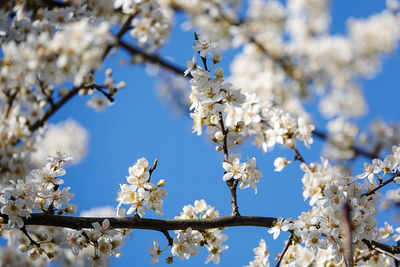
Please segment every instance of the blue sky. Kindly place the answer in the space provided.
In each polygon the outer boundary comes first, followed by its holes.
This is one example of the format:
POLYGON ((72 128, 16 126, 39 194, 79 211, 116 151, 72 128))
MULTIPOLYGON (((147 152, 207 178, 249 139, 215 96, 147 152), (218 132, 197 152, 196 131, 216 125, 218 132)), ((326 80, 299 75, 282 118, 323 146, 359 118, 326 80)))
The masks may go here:
MULTIPOLYGON (((108 57, 105 66, 113 67, 116 80, 125 80, 128 86, 119 92, 114 105, 102 113, 98 113, 86 107, 87 97, 76 97, 51 118, 52 124, 72 117, 90 131, 90 143, 88 155, 81 164, 69 167, 65 179, 65 186, 71 186, 71 192, 77 194, 72 202, 78 204, 80 211, 101 206, 117 206, 115 199, 120 184, 126 182, 125 178, 128 174, 128 167, 134 164, 138 158, 145 157, 151 162, 156 158, 160 159, 152 180, 165 179, 168 195, 165 199, 164 209, 164 218, 169 219, 179 214, 183 206, 202 199, 220 211, 221 215, 228 215, 231 211, 229 190, 223 181, 222 154, 216 152, 206 136, 198 136, 192 132, 192 122, 187 116, 175 117, 167 106, 160 101, 155 90, 155 84, 160 81, 157 77, 149 77, 142 67, 125 65, 121 67, 117 65, 118 59, 126 55, 118 52, 114 57, 108 57)), ((277 147, 270 153, 263 155, 260 150, 251 146, 251 142, 246 142, 241 149, 242 157, 256 157, 259 168, 264 175, 258 185, 259 191, 257 195, 250 189, 238 191, 239 207, 242 215, 250 215, 280 217, 297 217, 301 211, 309 209, 308 202, 303 201, 301 180, 302 174, 296 162, 280 173, 273 172, 273 162, 276 157, 281 156, 293 157, 291 151, 277 147)), ((373 79, 360 81, 365 90, 369 106, 369 114, 360 120, 361 126, 366 126, 373 118, 378 117, 398 122, 399 112, 396 103, 399 98, 398 82, 399 56, 397 51, 384 60, 383 71, 373 79)), ((253 248, 257 246, 260 239, 264 238, 273 253, 280 253, 288 234, 282 234, 277 240, 273 240, 267 229, 250 227, 237 227, 223 231, 230 237, 225 243, 230 247, 223 255, 220 266, 245 266, 253 257, 253 248)), ((151 258, 146 248, 152 245, 152 239, 156 237, 162 248, 167 244, 163 235, 154 231, 134 230, 132 240, 127 239, 123 251, 123 258, 113 260, 113 266, 149 266, 151 258)), ((379 11, 384 7, 384 1, 366 0, 355 1, 334 1, 332 8, 332 33, 344 33, 348 16, 364 17, 379 11)), ((177 64, 183 66, 192 55, 193 32, 180 32, 179 26, 181 18, 174 29, 169 43, 162 51, 163 55, 173 58, 177 64)), ((321 141, 317 140, 310 150, 300 146, 301 151, 308 162, 319 160, 321 141)), ((176 257, 174 265, 181 266, 190 264, 194 266, 203 264, 208 254, 205 248, 201 248, 200 255, 187 261, 181 261, 176 257)), ((236 51, 229 51, 223 55, 223 65, 229 74, 229 64, 236 51)), ((160 258, 160 262, 155 266, 165 266, 164 259, 169 255, 167 250, 160 258)), ((158 218, 152 211, 148 211, 146 217, 158 218)))

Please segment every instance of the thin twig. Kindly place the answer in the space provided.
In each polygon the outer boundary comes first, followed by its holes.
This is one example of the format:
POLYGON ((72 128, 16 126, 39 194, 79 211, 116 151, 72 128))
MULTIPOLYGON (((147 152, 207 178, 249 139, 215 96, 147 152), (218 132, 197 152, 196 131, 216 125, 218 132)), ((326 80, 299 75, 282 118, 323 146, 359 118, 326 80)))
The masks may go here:
POLYGON ((294 147, 292 148, 295 153, 295 155, 294 160, 298 160, 306 165, 308 165, 304 159, 301 154, 296 147, 294 147))
POLYGON ((394 254, 400 254, 400 247, 398 246, 393 246, 385 244, 372 240, 371 241, 364 239, 361 240, 367 245, 367 247, 373 250, 375 250, 388 256, 389 256, 398 261, 400 261, 400 258, 394 254))
MULTIPOLYGON (((240 216, 239 210, 237 202, 237 188, 238 180, 233 179, 226 181, 226 183, 230 191, 231 195, 232 214, 236 216, 240 216)), ((219 113, 219 120, 221 128, 224 138, 223 137, 223 142, 224 160, 225 162, 229 162, 229 155, 227 141, 228 135, 228 131, 225 127, 222 113, 220 111, 219 113)))
POLYGON ((376 191, 390 183, 394 181, 395 178, 400 176, 400 173, 396 174, 391 178, 375 187, 375 188, 361 195, 361 197, 366 196, 368 196, 375 193, 376 191))
MULTIPOLYGON (((205 70, 208 71, 207 62, 207 61, 206 57, 201 56, 201 54, 199 50, 198 53, 200 56, 202 60, 204 67, 205 70)), ((194 33, 194 37, 196 41, 199 41, 199 36, 195 31, 194 33)))
POLYGON ((170 246, 173 246, 173 240, 170 235, 168 231, 164 229, 165 230, 161 230, 161 231, 165 236, 168 242, 169 247, 170 246))
MULTIPOLYGON (((370 152, 363 149, 354 145, 351 146, 347 148, 355 152, 356 156, 359 155, 361 155, 367 158, 374 159, 380 157, 378 156, 380 155, 375 152, 370 152)), ((331 141, 330 140, 328 135, 318 130, 314 130, 312 134, 321 139, 327 140, 329 142, 333 145, 335 146, 336 144, 331 141)))
POLYGON ((103 86, 95 85, 94 83, 93 87, 100 92, 101 92, 112 104, 115 100, 111 94, 106 92, 106 91, 103 89, 107 87, 103 86))
MULTIPOLYGON (((127 43, 120 39, 119 44, 121 47, 132 55, 139 55, 143 57, 146 61, 159 65, 179 75, 183 75, 184 71, 186 70, 182 68, 171 63, 164 59, 163 59, 156 55, 152 55, 145 52, 139 49, 134 46, 127 43)), ((191 74, 190 73, 185 77, 192 78, 191 74)))
POLYGON ((355 264, 356 264, 361 261, 366 261, 370 259, 370 258, 379 254, 381 252, 379 252, 375 250, 372 250, 368 251, 368 253, 365 253, 367 254, 357 256, 355 260, 354 259, 355 264))
POLYGON ((46 121, 58 110, 69 100, 78 93, 81 88, 82 87, 75 87, 71 90, 57 102, 46 111, 42 118, 39 119, 31 125, 30 124, 29 130, 32 132, 43 126, 46 121))
POLYGON ((29 240, 30 240, 31 244, 35 245, 36 247, 40 248, 40 244, 35 241, 29 234, 26 229, 25 225, 21 228, 20 229, 29 240))
POLYGON ((149 170, 149 176, 151 176, 153 172, 156 168, 158 163, 158 159, 156 158, 153 163, 153 165, 149 170))
POLYGON ((288 241, 285 246, 283 250, 279 255, 279 259, 276 265, 276 267, 279 267, 282 261, 284 256, 291 244, 294 237, 294 235, 292 232, 288 240, 288 241))

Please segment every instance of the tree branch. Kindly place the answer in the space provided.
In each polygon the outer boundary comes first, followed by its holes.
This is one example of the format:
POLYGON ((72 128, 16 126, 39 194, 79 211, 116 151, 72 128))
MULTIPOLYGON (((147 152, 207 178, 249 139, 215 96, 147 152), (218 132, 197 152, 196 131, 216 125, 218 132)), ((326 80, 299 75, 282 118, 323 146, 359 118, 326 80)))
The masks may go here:
POLYGON ((20 229, 24 234, 30 241, 31 244, 37 246, 35 247, 40 247, 40 244, 35 241, 29 234, 26 229, 25 225, 21 228, 20 229))
POLYGON ((295 155, 294 160, 298 160, 306 165, 308 165, 304 159, 301 154, 296 147, 294 147, 292 148, 295 153, 295 155))
MULTIPOLYGON (((130 54, 133 55, 141 55, 145 60, 150 62, 154 64, 157 64, 179 75, 183 75, 183 74, 185 70, 184 69, 177 66, 172 63, 165 60, 156 55, 152 55, 145 52, 127 43, 120 39, 119 44, 119 45, 130 54)), ((188 78, 192 78, 190 72, 187 76, 188 78)))
MULTIPOLYGON (((363 149, 353 145, 352 146, 348 148, 352 150, 355 152, 356 156, 359 155, 361 155, 367 158, 374 159, 379 157, 380 156, 376 153, 367 151, 363 149)), ((326 140, 332 144, 334 145, 336 145, 329 140, 329 136, 327 134, 320 131, 316 129, 316 130, 313 131, 313 134, 317 137, 321 139, 326 140)))
POLYGON ((278 263, 277 261, 276 267, 279 267, 285 254, 290 246, 292 242, 293 237, 294 239, 294 235, 292 232, 288 240, 288 241, 285 246, 282 252, 280 253, 278 263))
POLYGON ((75 87, 71 90, 57 102, 48 109, 43 116, 43 117, 38 120, 31 125, 30 124, 29 130, 32 132, 43 126, 46 121, 59 109, 69 100, 78 93, 81 88, 82 87, 75 87))
POLYGON ((400 254, 400 247, 396 246, 393 246, 377 242, 378 241, 371 240, 371 241, 364 239, 361 240, 372 250, 374 250, 384 254, 391 257, 397 261, 400 261, 400 258, 394 254, 400 254))
MULTIPOLYGON (((30 218, 23 218, 25 225, 29 225, 50 226, 67 228, 79 230, 84 228, 93 229, 93 223, 97 222, 101 222, 107 218, 110 222, 110 227, 115 228, 142 229, 154 230, 162 232, 169 230, 185 230, 190 227, 195 230, 202 230, 207 229, 240 226, 245 226, 264 227, 268 228, 272 227, 277 218, 269 217, 245 216, 236 216, 232 215, 223 217, 208 219, 200 219, 196 220, 188 219, 172 219, 166 220, 129 217, 118 218, 116 217, 84 217, 64 216, 41 213, 32 214, 30 218)), ((8 223, 8 216, 0 213, 0 217, 4 219, 3 224, 8 223)))
POLYGON ((168 231, 166 230, 161 230, 161 231, 164 235, 166 238, 168 242, 169 247, 170 246, 173 246, 173 240, 170 235, 168 231))
POLYGON ((361 195, 361 197, 366 196, 368 196, 375 193, 376 191, 390 183, 394 181, 395 178, 400 176, 400 173, 396 174, 391 178, 375 187, 375 188, 361 195))
MULTIPOLYGON (((69 100, 77 94, 82 87, 75 87, 71 90, 63 97, 57 102, 50 106, 50 107, 46 112, 43 117, 31 125, 29 128, 30 131, 33 132, 44 125, 45 122, 59 109, 69 100)), ((119 41, 125 33, 129 30, 129 26, 131 21, 134 16, 135 15, 131 15, 124 24, 119 31, 116 36, 118 40, 119 41)), ((109 45, 105 50, 102 56, 103 61, 104 59, 112 49, 113 45, 109 45)), ((109 99, 112 103, 113 98, 109 99)))

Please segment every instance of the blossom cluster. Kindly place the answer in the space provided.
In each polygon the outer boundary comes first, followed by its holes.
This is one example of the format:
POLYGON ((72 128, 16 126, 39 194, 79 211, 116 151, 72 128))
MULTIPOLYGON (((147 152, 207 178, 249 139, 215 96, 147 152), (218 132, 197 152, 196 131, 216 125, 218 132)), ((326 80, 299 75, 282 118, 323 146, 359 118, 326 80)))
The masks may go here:
POLYGON ((232 179, 240 181, 239 189, 244 189, 250 187, 257 193, 257 188, 256 183, 258 183, 261 176, 262 178, 262 173, 258 169, 256 165, 256 158, 248 159, 247 163, 240 163, 240 158, 241 158, 240 154, 230 154, 227 161, 223 161, 223 168, 225 169, 225 173, 222 180, 227 181, 232 179))
MULTIPOLYGON (((310 122, 309 117, 303 114, 296 117, 273 105, 272 102, 257 96, 253 93, 242 93, 242 91, 231 89, 232 85, 229 83, 224 83, 224 73, 223 69, 219 67, 215 69, 214 77, 211 80, 211 74, 208 70, 203 70, 196 61, 196 55, 186 64, 188 68, 185 72, 185 76, 190 73, 192 77, 190 82, 192 91, 190 95, 191 107, 195 111, 189 115, 194 119, 194 130, 200 136, 203 124, 207 125, 207 133, 213 136, 213 141, 220 144, 226 139, 227 146, 242 144, 243 140, 246 136, 254 136, 254 143, 262 148, 264 152, 273 148, 275 144, 284 145, 291 148, 295 146, 296 140, 304 141, 304 144, 308 147, 313 143, 312 132, 315 128, 310 122), (222 122, 226 130, 219 126, 222 122)), ((197 51, 204 60, 207 54, 213 51, 213 43, 207 40, 196 40, 193 48, 197 51)), ((214 52, 213 57, 213 66, 221 60, 219 54, 214 52)), ((222 146, 217 146, 217 151, 222 150, 222 146)))
POLYGON ((3 188, 0 197, 0 207, 1 213, 8 216, 8 222, 7 226, 11 229, 16 227, 20 228, 24 226, 23 218, 28 218, 36 210, 43 212, 62 214, 75 214, 77 206, 68 202, 75 196, 69 192, 70 187, 59 188, 64 182, 60 177, 64 176, 66 172, 61 166, 71 159, 64 154, 58 153, 53 157, 49 157, 48 163, 39 169, 33 170, 30 175, 23 179, 14 180, 10 181, 10 185, 3 188))
POLYGON ((327 160, 323 160, 321 165, 313 163, 308 167, 303 167, 305 174, 302 180, 304 187, 303 197, 310 198, 310 205, 313 205, 311 210, 303 213, 299 216, 297 221, 292 224, 291 229, 295 229, 294 233, 304 241, 306 246, 315 251, 319 249, 328 249, 335 258, 335 263, 341 262, 343 255, 343 237, 342 233, 343 211, 346 204, 350 207, 351 213, 349 220, 352 226, 352 238, 354 249, 365 250, 366 246, 362 241, 363 239, 374 240, 377 235, 377 222, 375 217, 378 211, 376 206, 377 200, 376 195, 362 195, 365 191, 370 189, 370 186, 361 184, 356 182, 357 178, 346 174, 337 167, 331 166, 327 160))
POLYGON ((153 50, 161 46, 169 36, 169 32, 172 26, 171 11, 165 6, 161 6, 158 1, 154 0, 146 1, 122 0, 114 0, 114 8, 121 8, 124 14, 133 15, 135 16, 131 23, 132 29, 130 32, 131 36, 135 38, 140 46, 146 46, 148 49, 153 50))
MULTIPOLYGON (((364 172, 356 177, 360 179, 367 178, 368 182, 373 186, 377 185, 376 177, 381 184, 384 177, 387 173, 396 173, 400 172, 400 146, 392 146, 392 153, 387 155, 383 161, 380 159, 373 159, 371 163, 364 163, 364 172)), ((400 178, 398 177, 394 178, 394 180, 396 183, 400 184, 400 178)))
MULTIPOLYGON (((218 67, 215 71, 215 75, 213 79, 210 78, 210 72, 199 67, 196 61, 196 54, 192 59, 188 61, 187 65, 188 69, 185 71, 185 75, 190 73, 192 77, 191 81, 191 90, 190 99, 192 104, 190 108, 195 110, 190 115, 194 120, 194 130, 200 136, 204 122, 207 126, 207 133, 212 136, 212 140, 219 145, 216 148, 217 151, 224 151, 226 157, 223 163, 224 172, 223 181, 237 180, 242 182, 238 188, 243 189, 251 187, 257 192, 256 184, 262 176, 256 165, 256 160, 254 157, 245 163, 240 163, 241 154, 228 154, 228 147, 235 145, 239 145, 243 143, 245 124, 243 120, 238 120, 233 123, 229 116, 233 113, 232 109, 241 109, 246 98, 239 90, 231 89, 232 85, 228 83, 224 83, 224 73, 222 68, 218 67)), ((213 66, 220 62, 221 58, 220 54, 214 51, 213 42, 206 40, 198 40, 197 35, 193 49, 198 52, 205 63, 208 53, 212 53, 213 66)), ((206 62, 204 68, 207 68, 206 62)))
POLYGON ((128 215, 134 213, 142 218, 145 214, 145 209, 151 209, 155 211, 157 215, 162 216, 163 214, 162 209, 163 203, 162 197, 167 196, 167 191, 161 187, 165 186, 165 180, 160 180, 156 185, 150 182, 151 174, 154 168, 150 170, 148 162, 145 158, 140 158, 134 165, 129 168, 129 176, 125 177, 129 184, 121 184, 117 199, 115 200, 119 202, 117 209, 118 214, 121 216, 125 216, 125 208, 120 208, 122 204, 131 206, 129 208, 126 212, 128 215))
MULTIPOLYGON (((176 256, 181 260, 188 259, 192 256, 197 256, 199 251, 199 246, 203 246, 206 247, 210 254, 206 258, 206 263, 212 261, 216 264, 220 263, 220 258, 224 250, 228 249, 227 245, 221 244, 228 239, 227 235, 223 234, 221 230, 216 228, 201 230, 194 230, 189 227, 185 230, 175 231, 178 235, 173 238, 173 245, 171 249, 172 256, 176 256)), ((203 199, 199 201, 195 200, 194 206, 190 205, 184 206, 182 211, 179 216, 176 216, 175 219, 190 219, 195 220, 217 218, 219 217, 219 211, 209 205, 208 206, 203 199)))
MULTIPOLYGON (((76 230, 66 229, 55 227, 33 226, 25 226, 26 230, 29 234, 29 237, 21 231, 13 229, 4 231, 2 236, 8 240, 8 246, 18 248, 13 250, 16 255, 12 253, 7 255, 3 254, 7 249, 0 250, 0 259, 4 262, 9 262, 9 266, 20 266, 18 262, 26 261, 35 266, 43 266, 48 265, 51 260, 63 265, 86 266, 90 265, 101 266, 107 266, 110 256, 121 257, 122 253, 119 249, 124 243, 126 236, 130 235, 131 231, 124 229, 116 229, 112 228, 108 219, 98 222, 92 223, 93 229, 76 230), (36 245, 31 242, 29 238, 35 239, 36 245), (18 251, 25 254, 17 253, 18 251)), ((97 217, 102 215, 111 216, 115 216, 115 211, 109 212, 106 210, 98 209, 90 215, 97 217)))
POLYGON ((0 106, 0 112, 3 114, 7 114, 7 116, 1 116, 0 121, 1 126, 0 129, 0 181, 7 184, 9 180, 14 180, 14 181, 23 177, 29 172, 30 157, 35 147, 35 143, 37 142, 37 137, 30 134, 28 124, 28 120, 20 112, 22 107, 17 107, 9 111, 8 114, 5 106, 0 106), (20 140, 24 140, 23 145, 18 145, 20 140))
POLYGON ((37 33, 39 34, 30 33, 27 37, 27 41, 17 43, 13 41, 3 44, 2 48, 4 55, 3 63, 0 74, 2 85, 6 88, 13 88, 20 87, 29 89, 34 86, 43 87, 47 90, 51 84, 46 84, 46 81, 52 81, 52 85, 60 85, 68 81, 73 81, 76 86, 80 86, 84 81, 90 72, 100 67, 102 60, 102 55, 108 46, 113 43, 113 38, 109 33, 110 23, 104 22, 94 24, 87 19, 83 19, 78 21, 68 23, 60 30, 54 33, 54 36, 47 32, 37 33), (74 39, 74 43, 69 41, 74 39))
POLYGON ((270 150, 272 150, 275 145, 281 145, 291 148, 295 148, 297 140, 302 141, 308 149, 313 142, 312 131, 316 128, 311 122, 309 117, 303 114, 296 116, 284 111, 280 108, 276 107, 270 102, 258 97, 253 93, 249 94, 245 93, 246 99, 244 103, 239 107, 235 107, 229 111, 226 122, 228 126, 233 125, 241 124, 242 128, 240 129, 243 137, 249 136, 254 137, 254 144, 259 147, 261 147, 264 153, 270 150))
MULTIPOLYGON (((194 125, 193 130, 199 135, 201 136, 203 124, 205 124, 211 127, 208 131, 212 131, 218 129, 222 131, 220 127, 221 120, 226 119, 227 109, 231 106, 239 106, 245 101, 245 97, 240 91, 240 89, 233 89, 231 84, 227 83, 224 83, 224 70, 220 67, 215 69, 215 76, 211 79, 211 73, 207 69, 203 69, 196 63, 196 55, 194 55, 192 59, 188 61, 187 66, 188 68, 185 72, 185 74, 191 73, 192 78, 190 82, 192 90, 190 94, 191 105, 189 109, 195 111, 189 115, 194 119, 194 125)), ((212 47, 212 42, 205 40, 196 40, 195 50, 199 52, 202 58, 206 58, 212 47)), ((228 134, 230 132, 232 133, 225 138, 233 142, 238 142, 238 135, 227 129, 228 134)), ((214 64, 220 62, 220 55, 214 52, 213 61, 214 64)))
MULTIPOLYGON (((268 232, 274 235, 274 239, 278 237, 280 231, 291 231, 305 247, 299 247, 300 251, 310 249, 310 257, 304 260, 310 263, 314 261, 331 262, 338 264, 343 261, 344 236, 342 227, 345 205, 348 205, 351 211, 349 219, 352 226, 352 241, 354 249, 360 253, 366 251, 367 247, 363 240, 385 240, 394 232, 390 225, 377 231, 377 222, 375 217, 378 211, 377 206, 378 200, 376 194, 364 194, 376 186, 375 177, 379 179, 381 183, 385 172, 396 173, 399 165, 399 148, 395 146, 392 153, 383 160, 375 159, 372 164, 366 163, 364 174, 353 177, 336 166, 332 166, 327 160, 322 159, 322 164, 314 163, 307 165, 303 163, 302 168, 305 173, 302 179, 303 185, 303 195, 305 199, 310 199, 311 210, 301 213, 297 220, 289 218, 284 220, 280 217, 268 232), (368 177, 363 185, 356 181, 368 177), (383 170, 383 175, 377 175, 383 170)), ((297 266, 301 265, 298 258, 287 258, 287 263, 291 262, 297 266)), ((379 262, 386 262, 388 257, 379 257, 379 262)), ((394 239, 399 238, 394 235, 394 239)), ((293 253, 297 254, 296 249, 293 253)))

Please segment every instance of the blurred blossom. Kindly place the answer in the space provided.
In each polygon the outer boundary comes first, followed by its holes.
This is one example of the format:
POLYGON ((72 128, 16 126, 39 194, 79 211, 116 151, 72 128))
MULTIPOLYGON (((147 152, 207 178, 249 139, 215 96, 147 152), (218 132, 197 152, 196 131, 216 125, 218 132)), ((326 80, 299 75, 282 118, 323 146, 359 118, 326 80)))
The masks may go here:
POLYGON ((32 155, 32 161, 37 166, 41 165, 46 162, 46 156, 55 156, 57 151, 61 151, 72 157, 71 163, 74 164, 81 162, 86 155, 88 149, 89 133, 85 128, 73 119, 68 119, 68 120, 54 124, 50 124, 42 140, 38 143, 36 151, 32 155))

